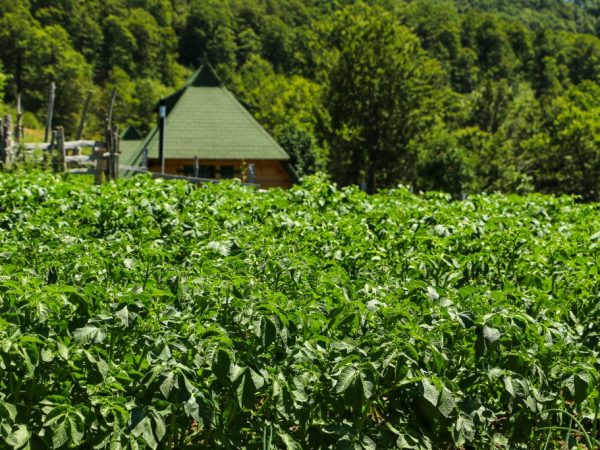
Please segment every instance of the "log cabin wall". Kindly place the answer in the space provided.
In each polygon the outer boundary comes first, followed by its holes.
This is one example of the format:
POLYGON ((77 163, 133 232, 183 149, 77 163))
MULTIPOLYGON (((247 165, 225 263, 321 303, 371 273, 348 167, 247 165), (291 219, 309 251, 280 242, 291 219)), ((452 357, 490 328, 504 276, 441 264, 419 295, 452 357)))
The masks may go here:
MULTIPOLYGON (((293 181, 291 175, 284 165, 288 162, 275 160, 222 160, 215 159, 213 160, 199 160, 198 162, 200 169, 198 176, 204 178, 224 179, 231 178, 242 178, 242 164, 254 164, 255 168, 255 182, 262 188, 271 188, 275 187, 288 188, 292 187, 293 181)), ((169 174, 194 176, 194 159, 165 159, 165 172, 169 174)), ((148 169, 153 172, 160 172, 161 168, 159 159, 148 159, 148 169)))

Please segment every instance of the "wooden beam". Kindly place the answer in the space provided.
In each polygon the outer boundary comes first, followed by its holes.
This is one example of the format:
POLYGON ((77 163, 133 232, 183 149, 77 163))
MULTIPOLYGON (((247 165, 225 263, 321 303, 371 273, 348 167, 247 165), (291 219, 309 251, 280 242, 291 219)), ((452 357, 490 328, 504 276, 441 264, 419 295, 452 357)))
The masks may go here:
POLYGON ((144 167, 139 166, 123 165, 119 164, 119 170, 132 171, 130 172, 148 173, 148 169, 144 167))
POLYGON ((95 168, 78 168, 74 169, 70 169, 69 172, 71 174, 94 174, 94 176, 97 172, 95 168))
MULTIPOLYGON (((209 183, 216 184, 221 182, 224 180, 216 179, 204 178, 187 176, 183 175, 178 175, 163 173, 150 172, 153 178, 159 178, 180 180, 184 180, 195 183, 209 183)), ((249 186, 260 186, 255 183, 242 183, 242 185, 249 186)))
MULTIPOLYGON (((72 150, 83 147, 89 147, 99 149, 105 149, 107 144, 101 141, 87 140, 78 140, 76 141, 68 141, 64 142, 64 146, 66 150, 72 150)), ((49 150, 52 143, 45 142, 47 143, 24 143, 22 147, 26 150, 49 150)))
POLYGON ((75 162, 82 165, 85 164, 90 164, 95 163, 95 162, 97 158, 95 155, 69 155, 64 157, 67 163, 70 162, 75 162))

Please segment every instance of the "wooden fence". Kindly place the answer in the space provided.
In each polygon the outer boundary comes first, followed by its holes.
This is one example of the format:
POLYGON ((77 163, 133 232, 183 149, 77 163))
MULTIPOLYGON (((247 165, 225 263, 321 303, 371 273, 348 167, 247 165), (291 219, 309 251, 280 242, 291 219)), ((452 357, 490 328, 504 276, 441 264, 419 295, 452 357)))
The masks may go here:
POLYGON ((112 118, 116 94, 116 90, 112 91, 106 122, 104 141, 88 140, 81 139, 87 113, 92 93, 88 93, 83 109, 76 140, 72 141, 66 141, 63 126, 56 127, 52 131, 52 121, 54 105, 55 85, 51 83, 49 93, 49 99, 44 143, 30 143, 24 142, 24 127, 22 123, 21 95, 17 95, 17 120, 14 128, 11 115, 6 115, 0 121, 0 168, 32 158, 46 168, 50 165, 54 171, 78 174, 94 174, 97 185, 104 181, 117 178, 119 171, 119 138, 118 127, 112 125, 112 118))
POLYGON ((75 174, 94 174, 96 184, 101 184, 104 180, 117 179, 119 170, 119 134, 116 126, 106 132, 105 141, 87 140, 66 141, 63 126, 56 127, 52 132, 50 142, 42 143, 21 143, 14 139, 15 133, 11 128, 10 116, 6 116, 4 120, 1 120, 0 145, 0 165, 3 167, 29 159, 39 162, 43 168, 51 167, 53 171, 75 174))

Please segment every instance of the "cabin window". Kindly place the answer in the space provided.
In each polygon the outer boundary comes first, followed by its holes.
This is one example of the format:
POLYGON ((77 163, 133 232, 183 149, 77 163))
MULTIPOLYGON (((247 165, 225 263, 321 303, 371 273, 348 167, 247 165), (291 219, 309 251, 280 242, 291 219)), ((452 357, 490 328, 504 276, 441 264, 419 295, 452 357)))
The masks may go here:
POLYGON ((198 177, 203 178, 215 178, 215 166, 209 165, 199 165, 198 173, 198 177))
POLYGON ((228 166, 230 165, 226 166, 220 166, 220 177, 223 179, 230 179, 234 177, 235 173, 234 166, 228 166))
POLYGON ((184 165, 182 172, 184 176, 194 176, 194 166, 192 165, 184 165))

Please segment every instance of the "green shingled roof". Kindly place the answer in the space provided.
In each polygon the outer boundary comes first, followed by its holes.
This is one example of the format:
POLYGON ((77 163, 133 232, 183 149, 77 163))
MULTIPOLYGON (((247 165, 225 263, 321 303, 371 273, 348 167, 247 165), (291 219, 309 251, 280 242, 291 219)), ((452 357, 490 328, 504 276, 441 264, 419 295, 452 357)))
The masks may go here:
MULTIPOLYGON (((289 160, 289 156, 220 82, 209 65, 203 65, 190 79, 182 89, 164 100, 167 110, 165 133, 165 159, 190 159, 196 156, 200 159, 249 159, 289 160)), ((150 158, 158 158, 158 133, 154 129, 139 148, 148 147, 150 158)))
POLYGON ((119 148, 121 153, 120 156, 120 164, 132 165, 135 156, 141 152, 141 147, 143 140, 141 133, 133 126, 129 126, 121 135, 120 139, 119 148))
POLYGON ((121 140, 119 146, 120 152, 120 163, 123 164, 132 165, 137 154, 141 152, 141 148, 142 140, 129 140, 127 141, 121 140))

